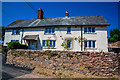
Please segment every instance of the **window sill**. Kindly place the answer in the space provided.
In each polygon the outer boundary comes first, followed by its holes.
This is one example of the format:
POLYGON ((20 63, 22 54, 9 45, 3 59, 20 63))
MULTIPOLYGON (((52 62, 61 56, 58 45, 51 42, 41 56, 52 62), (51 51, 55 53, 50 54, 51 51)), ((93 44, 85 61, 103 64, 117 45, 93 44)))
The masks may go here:
POLYGON ((57 49, 55 48, 51 48, 43 47, 43 49, 57 49))
POLYGON ((72 34, 70 33, 65 33, 68 34, 72 34))
POLYGON ((14 35, 21 35, 19 34, 11 34, 14 35))
POLYGON ((85 48, 88 50, 97 50, 97 48, 85 48))
POLYGON ((44 33, 44 35, 55 35, 55 33, 44 33))
POLYGON ((96 33, 83 33, 86 34, 98 34, 96 33))

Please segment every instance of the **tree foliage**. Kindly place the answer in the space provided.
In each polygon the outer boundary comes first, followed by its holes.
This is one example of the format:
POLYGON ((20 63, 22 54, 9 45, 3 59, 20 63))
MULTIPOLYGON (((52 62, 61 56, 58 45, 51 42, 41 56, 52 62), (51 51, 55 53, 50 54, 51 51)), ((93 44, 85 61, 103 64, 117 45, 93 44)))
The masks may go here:
POLYGON ((111 43, 115 42, 120 41, 120 30, 118 29, 114 29, 110 31, 110 37, 108 37, 108 42, 111 43))

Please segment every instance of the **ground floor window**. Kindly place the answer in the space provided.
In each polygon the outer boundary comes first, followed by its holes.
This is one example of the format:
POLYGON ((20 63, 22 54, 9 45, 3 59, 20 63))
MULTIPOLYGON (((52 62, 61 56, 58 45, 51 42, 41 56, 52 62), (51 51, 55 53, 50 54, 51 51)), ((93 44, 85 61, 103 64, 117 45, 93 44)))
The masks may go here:
POLYGON ((15 41, 19 42, 19 40, 11 40, 11 42, 15 42, 15 41))
POLYGON ((71 49, 71 40, 67 40, 67 48, 70 49, 71 49))
POLYGON ((95 45, 96 41, 91 40, 87 40, 85 44, 86 48, 95 48, 95 45))
POLYGON ((56 42, 55 40, 43 40, 43 47, 49 48, 47 47, 54 48, 55 48, 56 44, 55 46, 56 42))

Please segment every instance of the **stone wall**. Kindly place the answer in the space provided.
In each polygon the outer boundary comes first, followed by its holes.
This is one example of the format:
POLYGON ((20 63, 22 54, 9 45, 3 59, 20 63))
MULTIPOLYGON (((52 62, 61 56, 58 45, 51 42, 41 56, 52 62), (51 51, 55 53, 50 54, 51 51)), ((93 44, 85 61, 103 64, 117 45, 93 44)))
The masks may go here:
POLYGON ((38 51, 22 50, 9 50, 8 53, 7 58, 7 62, 8 64, 12 64, 17 66, 29 68, 33 68, 37 66, 44 68, 55 69, 53 70, 67 71, 71 71, 78 72, 84 74, 91 73, 89 74, 103 76, 114 75, 118 75, 118 68, 120 55, 115 53, 108 53, 100 52, 102 53, 96 52, 74 52, 58 51, 38 51))

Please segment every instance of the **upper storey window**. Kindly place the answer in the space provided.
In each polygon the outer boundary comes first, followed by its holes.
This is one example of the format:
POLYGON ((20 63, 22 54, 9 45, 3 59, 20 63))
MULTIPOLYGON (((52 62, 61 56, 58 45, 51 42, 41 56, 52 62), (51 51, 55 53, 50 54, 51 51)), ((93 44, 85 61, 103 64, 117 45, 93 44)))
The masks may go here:
POLYGON ((55 32, 55 28, 46 28, 45 30, 45 34, 54 34, 55 32))
POLYGON ((84 28, 84 33, 95 33, 95 28, 93 27, 88 27, 84 28))
POLYGON ((12 32, 13 35, 19 35, 20 34, 20 30, 18 29, 14 29, 12 32))
POLYGON ((68 34, 71 33, 71 28, 69 27, 68 26, 67 31, 68 34))

